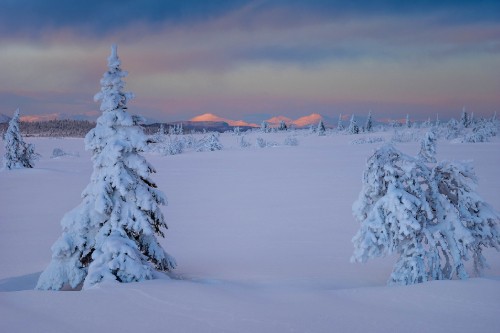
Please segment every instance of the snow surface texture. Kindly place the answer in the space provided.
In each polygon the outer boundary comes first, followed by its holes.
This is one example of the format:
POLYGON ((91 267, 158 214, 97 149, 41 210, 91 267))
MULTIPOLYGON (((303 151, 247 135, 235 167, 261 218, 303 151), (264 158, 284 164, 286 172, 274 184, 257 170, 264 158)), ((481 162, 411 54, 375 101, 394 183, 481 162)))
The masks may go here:
MULTIPOLYGON (((190 149, 180 155, 144 154, 156 169, 155 182, 168 195, 169 205, 162 208, 169 225, 168 239, 158 239, 163 248, 175 255, 179 265, 171 277, 138 283, 104 285, 82 292, 43 292, 33 290, 40 274, 50 260, 50 247, 61 234, 60 221, 63 215, 81 202, 80 192, 88 183, 93 169, 90 152, 84 150, 83 139, 26 138, 42 155, 35 168, 0 172, 0 263, 0 332, 7 332, 213 332, 500 332, 500 253, 486 248, 484 255, 492 268, 485 270, 483 278, 471 278, 467 280, 436 281, 405 287, 388 287, 386 283, 397 256, 371 260, 365 264, 352 264, 349 260, 353 251, 352 238, 359 228, 350 208, 360 193, 367 158, 384 143, 353 145, 351 135, 306 135, 297 130, 299 145, 260 148, 254 144, 258 136, 269 142, 284 142, 289 133, 256 133, 244 134, 251 147, 241 148, 234 134, 222 134, 219 139, 224 148, 220 151, 196 152, 190 149), (56 146, 64 151, 79 152, 80 158, 53 159, 49 157, 56 146)), ((494 136, 488 143, 454 144, 438 139, 436 157, 438 161, 471 159, 479 179, 478 194, 496 209, 500 209, 498 166, 500 162, 500 139, 494 136)), ((395 145, 399 149, 414 156, 420 149, 419 141, 395 145)), ((389 142, 392 132, 372 134, 389 142)), ((467 261, 466 268, 472 270, 472 261, 467 261)), ((206 135, 194 135, 199 141, 206 135)))

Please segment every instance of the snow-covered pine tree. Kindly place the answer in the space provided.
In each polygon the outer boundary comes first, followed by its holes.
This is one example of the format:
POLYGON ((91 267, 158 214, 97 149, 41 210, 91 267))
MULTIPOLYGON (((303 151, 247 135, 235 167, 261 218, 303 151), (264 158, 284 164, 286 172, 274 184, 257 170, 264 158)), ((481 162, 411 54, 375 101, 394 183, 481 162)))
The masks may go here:
POLYGON ((351 134, 358 134, 359 132, 359 127, 356 122, 354 114, 353 114, 351 118, 349 126, 347 130, 348 133, 351 134))
POLYGON ((286 131, 288 128, 285 122, 286 121, 281 120, 279 124, 278 130, 281 131, 286 131))
POLYGON ((269 125, 266 121, 262 121, 261 126, 260 128, 262 133, 268 133, 270 130, 269 125))
POLYGON ((468 128, 470 125, 470 118, 467 112, 466 111, 465 107, 463 107, 462 113, 461 115, 460 122, 464 128, 468 128))
POLYGON ((3 137, 5 143, 4 166, 6 169, 29 168, 33 168, 34 162, 39 156, 34 150, 34 144, 29 144, 24 141, 20 131, 20 113, 18 108, 14 114, 3 137))
POLYGON ((108 70, 101 80, 101 91, 95 95, 95 101, 101 101, 100 109, 102 114, 97 121, 96 127, 89 132, 85 138, 86 149, 92 151, 93 171, 90 183, 82 194, 83 202, 63 217, 62 221, 63 233, 51 248, 53 253, 51 263, 41 275, 36 288, 46 290, 60 290, 65 284, 75 288, 83 283, 83 289, 105 281, 131 282, 152 279, 155 271, 169 271, 176 266, 175 261, 160 245, 156 236, 164 236, 163 231, 167 226, 160 205, 166 204, 166 198, 149 176, 156 171, 139 153, 146 149, 146 136, 138 123, 140 119, 127 113, 127 102, 134 96, 130 93, 123 92, 125 83, 122 79, 128 74, 120 68, 121 62, 117 54, 117 48, 113 44, 111 54, 108 59, 108 70))
POLYGON ((427 128, 431 127, 431 121, 430 116, 427 120, 422 123, 421 127, 423 128, 427 128))
POLYGON ((405 124, 406 128, 411 128, 412 126, 411 121, 409 115, 409 114, 406 115, 405 124))
POLYGON ((323 122, 324 121, 320 119, 316 130, 319 136, 323 136, 326 135, 326 128, 323 122))
POLYGON ((432 128, 426 132, 424 136, 421 140, 421 145, 420 150, 418 154, 418 158, 424 162, 433 163, 437 163, 436 156, 436 134, 432 128))
POLYGON ((365 131, 368 132, 372 132, 373 130, 373 123, 371 109, 368 113, 368 114, 365 125, 365 131))
POLYGON ((342 118, 342 114, 340 114, 339 117, 337 127, 337 132, 340 132, 344 130, 345 128, 343 124, 342 118))
POLYGON ((483 247, 493 247, 500 251, 500 214, 478 196, 474 191, 476 179, 471 167, 460 163, 442 162, 432 169, 420 160, 404 154, 389 144, 377 150, 368 160, 367 167, 363 179, 363 188, 358 199, 353 206, 353 214, 361 224, 361 228, 353 239, 355 251, 351 260, 363 262, 370 258, 382 256, 395 252, 400 255, 395 265, 389 283, 394 284, 411 284, 431 280, 459 278, 463 279, 469 277, 463 263, 473 257, 476 274, 486 265, 482 252, 483 247))

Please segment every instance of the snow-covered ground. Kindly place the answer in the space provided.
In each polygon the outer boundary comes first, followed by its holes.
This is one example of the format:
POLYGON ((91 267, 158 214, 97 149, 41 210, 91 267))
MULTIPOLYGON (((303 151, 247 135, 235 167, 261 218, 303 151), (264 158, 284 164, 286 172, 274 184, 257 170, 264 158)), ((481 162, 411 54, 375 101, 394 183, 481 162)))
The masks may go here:
MULTIPOLYGON (((482 277, 461 281, 437 281, 405 287, 386 287, 395 257, 377 259, 364 264, 352 264, 349 260, 353 250, 351 239, 360 226, 352 216, 351 207, 361 189, 361 177, 367 157, 382 143, 351 144, 352 140, 367 136, 333 135, 322 136, 298 134, 299 146, 256 147, 257 136, 282 144, 287 134, 252 134, 246 136, 252 147, 240 149, 236 135, 225 134, 220 137, 225 150, 213 152, 188 152, 170 157, 148 152, 147 159, 158 169, 154 179, 170 200, 164 210, 169 228, 161 242, 165 249, 177 259, 179 265, 172 276, 141 283, 103 285, 84 291, 43 292, 33 290, 40 273, 50 261, 50 247, 61 233, 60 220, 64 214, 81 202, 80 193, 89 182, 92 168, 89 152, 84 151, 83 139, 27 138, 42 156, 33 169, 0 171, 0 332, 377 332, 500 332, 500 253, 487 249, 486 256, 491 267, 482 277), (50 159, 54 148, 59 148, 74 155, 50 159)), ((495 138, 491 143, 455 144, 439 139, 437 159, 473 160, 479 180, 478 193, 496 209, 500 211, 500 138, 495 138)), ((417 142, 396 144, 405 153, 417 154, 419 147, 417 142)), ((389 138, 391 133, 375 133, 370 136, 389 138)))

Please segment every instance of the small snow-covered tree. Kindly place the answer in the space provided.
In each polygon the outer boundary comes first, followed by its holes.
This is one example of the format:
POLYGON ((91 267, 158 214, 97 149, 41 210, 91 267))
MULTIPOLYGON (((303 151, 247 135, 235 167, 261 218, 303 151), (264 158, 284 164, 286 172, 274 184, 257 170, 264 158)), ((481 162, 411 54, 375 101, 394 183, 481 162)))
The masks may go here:
POLYGON ((269 125, 266 121, 262 121, 260 129, 262 133, 268 133, 270 130, 269 125))
POLYGON ((351 117, 350 123, 348 128, 347 131, 350 134, 358 134, 359 132, 359 127, 356 122, 354 114, 351 117))
POLYGON ((436 135, 433 129, 432 129, 428 131, 427 131, 424 136, 421 140, 421 145, 420 150, 418 154, 419 159, 420 159, 425 162, 432 163, 436 163, 437 161, 435 156, 436 154, 436 135))
POLYGON ((412 124, 408 113, 406 116, 405 124, 406 128, 411 128, 412 126, 412 124))
POLYGON ((281 131, 286 131, 288 128, 285 122, 286 121, 281 120, 279 124, 278 130, 281 131))
POLYGON ((470 118, 467 112, 466 111, 465 106, 462 111, 461 118, 460 117, 460 122, 464 128, 468 128, 470 125, 470 118))
POLYGON ((4 166, 6 169, 29 168, 33 168, 34 162, 39 156, 39 155, 35 153, 33 144, 29 144, 24 141, 20 131, 20 113, 18 108, 14 114, 3 137, 5 142, 4 166))
POLYGON ((337 125, 337 131, 340 132, 344 130, 345 128, 343 124, 342 118, 342 114, 340 114, 339 117, 337 125))
POLYGON ((102 114, 97 121, 96 127, 89 132, 85 138, 86 149, 92 151, 93 171, 90 183, 82 194, 83 202, 63 217, 62 221, 63 233, 52 247, 52 261, 40 277, 36 288, 46 290, 50 289, 59 290, 66 284, 74 288, 82 284, 84 289, 104 281, 132 282, 153 279, 155 270, 168 271, 175 267, 175 260, 163 250, 156 237, 164 235, 163 231, 167 226, 160 205, 166 204, 166 198, 149 176, 156 171, 140 153, 146 149, 147 141, 144 132, 138 124, 140 118, 130 115, 127 111, 127 103, 134 95, 122 91, 125 85, 123 79, 128 74, 121 69, 121 62, 117 54, 117 47, 113 45, 111 54, 108 59, 108 70, 101 79, 101 90, 95 97, 95 101, 101 101, 100 109, 102 114))
POLYGON ((365 125, 365 131, 368 132, 372 132, 373 130, 373 122, 371 110, 370 110, 367 117, 365 125))
POLYGON ((427 120, 422 123, 421 127, 424 128, 428 128, 432 126, 430 116, 427 120))
POLYGON ((319 136, 324 136, 326 133, 326 128, 322 120, 319 120, 319 122, 317 126, 317 128, 316 130, 319 136))

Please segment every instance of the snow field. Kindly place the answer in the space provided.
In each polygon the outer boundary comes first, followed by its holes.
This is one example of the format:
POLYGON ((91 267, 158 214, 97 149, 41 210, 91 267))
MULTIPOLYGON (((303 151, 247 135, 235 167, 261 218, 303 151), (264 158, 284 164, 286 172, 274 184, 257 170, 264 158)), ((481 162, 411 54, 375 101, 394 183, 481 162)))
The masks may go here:
MULTIPOLYGON (((153 178, 168 198, 169 205, 163 208, 169 228, 160 243, 180 264, 171 277, 140 283, 101 285, 85 292, 42 292, 33 290, 39 275, 50 260, 50 247, 61 233, 60 222, 63 215, 81 202, 80 194, 88 183, 92 169, 90 154, 83 149, 83 139, 56 139, 26 138, 42 156, 33 169, 0 171, 0 315, 0 332, 64 332, 113 331, 132 332, 136 330, 186 332, 323 332, 343 331, 468 332, 472 331, 495 332, 500 331, 500 253, 489 249, 485 254, 491 267, 482 278, 474 278, 464 281, 440 281, 405 287, 386 287, 395 258, 376 259, 364 264, 351 264, 349 260, 353 250, 351 239, 359 227, 352 216, 351 207, 361 189, 361 177, 367 157, 382 143, 353 145, 349 142, 365 135, 308 135, 298 132, 299 145, 259 148, 256 144, 257 137, 282 144, 289 133, 253 133, 245 135, 252 147, 239 149, 237 137, 231 134, 221 134, 222 151, 198 153, 191 151, 172 157, 151 153, 144 154, 157 170, 153 178), (80 154, 50 159, 53 148, 80 154)), ((479 179, 478 193, 496 209, 500 210, 498 167, 500 163, 500 141, 496 138, 492 143, 470 144, 454 144, 438 140, 437 159, 472 159, 479 179)), ((419 142, 396 144, 405 153, 417 155, 419 142)), ((389 138, 392 133, 374 133, 373 136, 389 138)))

